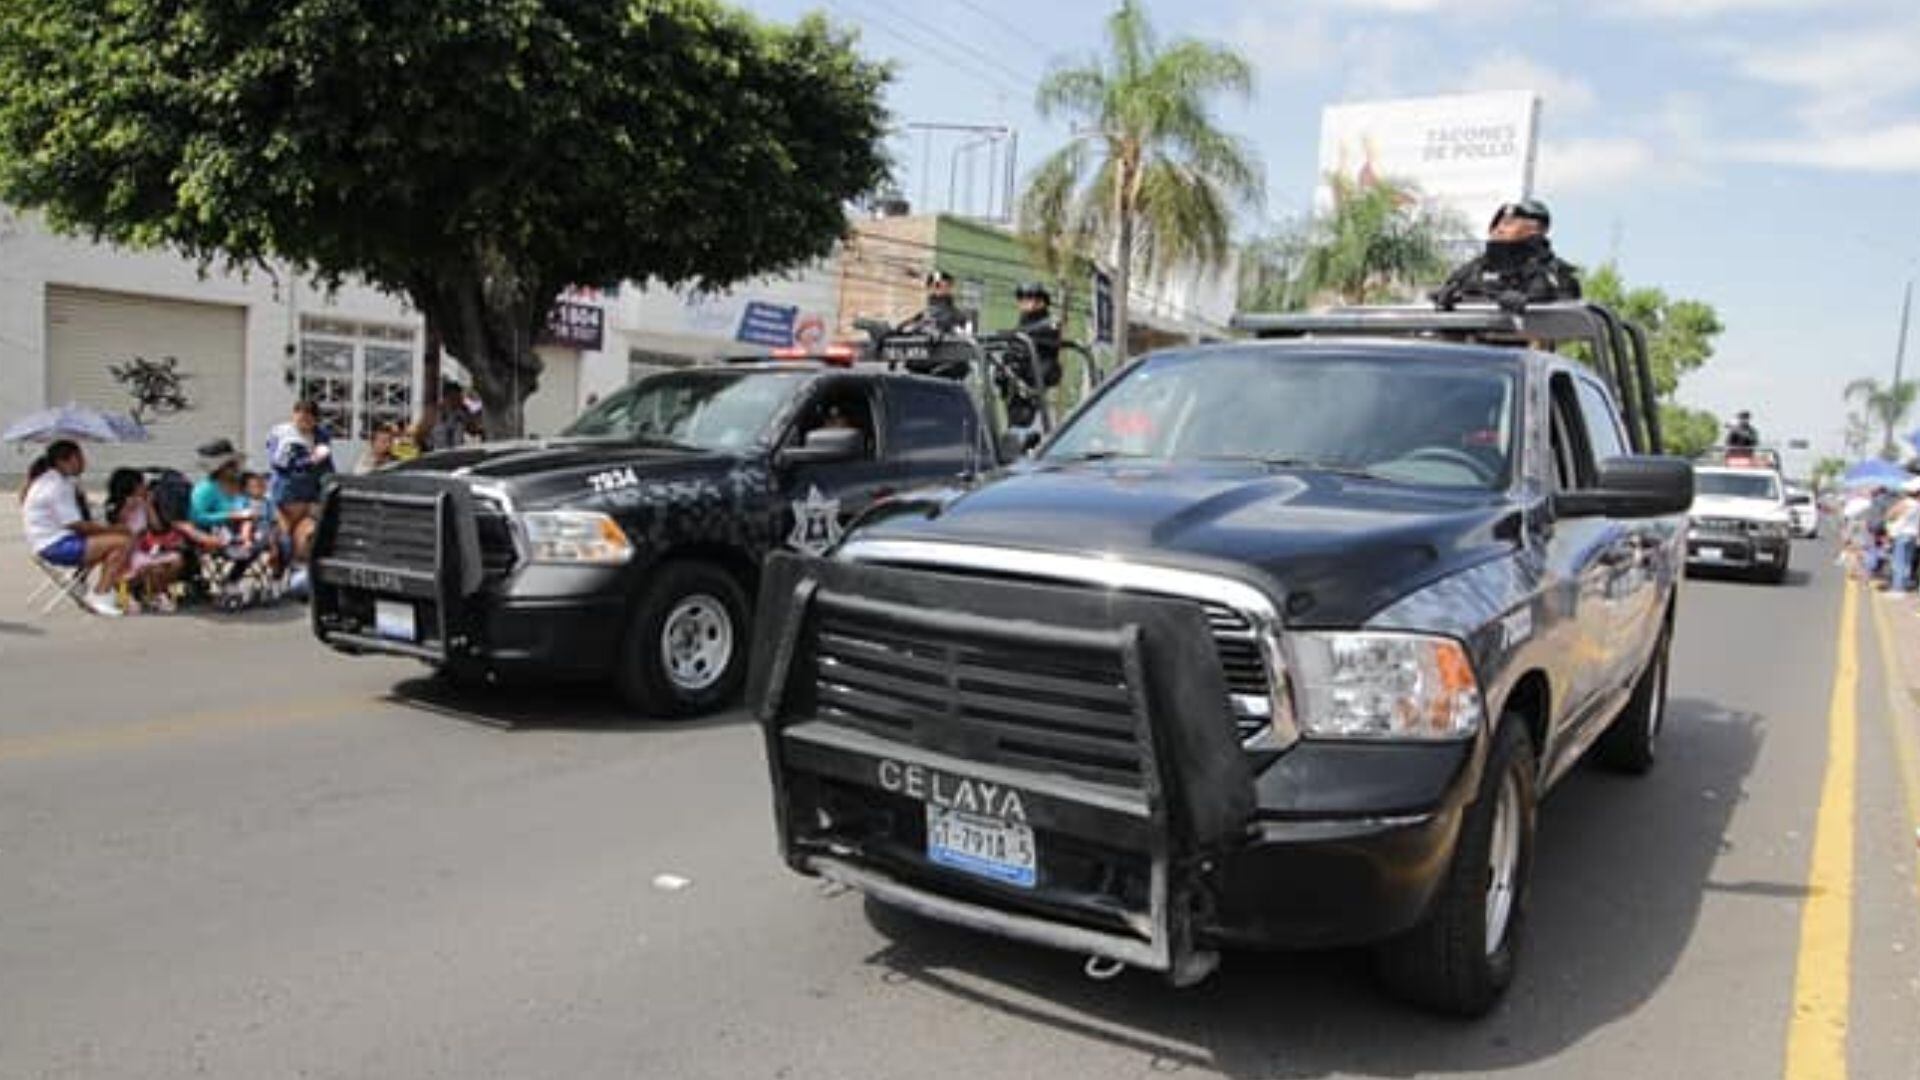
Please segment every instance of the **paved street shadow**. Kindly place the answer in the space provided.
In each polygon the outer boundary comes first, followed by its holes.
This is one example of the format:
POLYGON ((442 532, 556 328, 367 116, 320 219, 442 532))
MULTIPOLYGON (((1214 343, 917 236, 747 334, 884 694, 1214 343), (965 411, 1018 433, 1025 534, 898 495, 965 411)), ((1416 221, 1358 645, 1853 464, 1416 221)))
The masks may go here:
POLYGON ((1785 579, 1778 583, 1765 580, 1746 571, 1735 569, 1700 567, 1688 567, 1687 578, 1692 582, 1723 584, 1765 589, 1807 588, 1813 584, 1813 575, 1805 569, 1789 567, 1785 579))
POLYGON ((30 637, 44 637, 46 632, 43 627, 28 623, 5 620, 0 620, 0 635, 30 637))
POLYGON ((687 730, 744 723, 749 717, 735 708, 708 717, 686 720, 638 716, 609 689, 594 683, 551 683, 516 682, 462 685, 433 674, 397 683, 384 700, 432 715, 507 730, 557 730, 591 732, 630 732, 668 729, 687 730))
POLYGON ((1585 766, 1565 780, 1542 810, 1539 854, 1521 979, 1496 1014, 1477 1024, 1434 1018, 1395 1003, 1375 987, 1364 951, 1228 955, 1215 978, 1183 992, 1146 973, 1128 972, 1112 982, 1091 982, 1080 973, 1084 958, 1026 947, 959 930, 869 904, 869 917, 890 943, 870 959, 891 980, 904 981, 1070 1035, 1141 1053, 1156 1072, 1203 1067, 1234 1077, 1475 1075, 1545 1061, 1640 1008, 1670 976, 1693 934, 1707 890, 1744 892, 1760 903, 1797 901, 1793 886, 1709 881, 1763 738, 1763 721, 1704 701, 1675 699, 1659 767, 1643 779, 1625 778, 1585 766))

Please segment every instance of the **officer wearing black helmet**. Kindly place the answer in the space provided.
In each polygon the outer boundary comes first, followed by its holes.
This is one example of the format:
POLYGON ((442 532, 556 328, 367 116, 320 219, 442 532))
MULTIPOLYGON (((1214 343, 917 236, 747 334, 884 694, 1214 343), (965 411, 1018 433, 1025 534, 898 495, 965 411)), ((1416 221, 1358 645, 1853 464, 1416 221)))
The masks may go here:
POLYGON ((927 274, 925 281, 927 291, 925 308, 900 326, 902 331, 943 336, 956 333, 971 333, 974 324, 973 315, 957 306, 954 297, 954 277, 945 271, 935 270, 927 274))
POLYGON ((1455 270, 1433 297, 1437 306, 1447 310, 1464 301, 1491 301, 1508 310, 1520 310, 1528 304, 1580 299, 1582 294, 1575 267, 1556 257, 1547 236, 1552 221, 1547 206, 1538 200, 1530 199, 1501 206, 1493 216, 1484 253, 1455 270))
POLYGON ((1751 419, 1751 412, 1743 410, 1737 414, 1736 420, 1728 429, 1725 440, 1727 447, 1737 449, 1756 449, 1760 444, 1760 436, 1751 419))
POLYGON ((1035 359, 1039 384, 1048 387, 1057 386, 1061 379, 1060 351, 1061 331, 1051 312, 1051 296, 1046 286, 1038 282, 1025 282, 1016 287, 1015 296, 1020 315, 1015 331, 1032 341, 1038 354, 1035 359))

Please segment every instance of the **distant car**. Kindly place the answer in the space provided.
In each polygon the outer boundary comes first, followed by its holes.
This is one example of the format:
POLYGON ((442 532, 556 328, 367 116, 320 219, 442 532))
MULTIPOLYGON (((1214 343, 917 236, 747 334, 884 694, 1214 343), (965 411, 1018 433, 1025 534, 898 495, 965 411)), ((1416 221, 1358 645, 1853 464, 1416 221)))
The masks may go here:
POLYGON ((1746 571, 1774 584, 1784 581, 1789 569, 1793 523, 1780 474, 1766 468, 1724 468, 1698 467, 1695 471, 1695 499, 1690 515, 1687 548, 1688 566, 1746 571))
POLYGON ((1818 539, 1821 511, 1812 494, 1804 490, 1795 489, 1788 492, 1787 501, 1793 536, 1804 539, 1818 539))

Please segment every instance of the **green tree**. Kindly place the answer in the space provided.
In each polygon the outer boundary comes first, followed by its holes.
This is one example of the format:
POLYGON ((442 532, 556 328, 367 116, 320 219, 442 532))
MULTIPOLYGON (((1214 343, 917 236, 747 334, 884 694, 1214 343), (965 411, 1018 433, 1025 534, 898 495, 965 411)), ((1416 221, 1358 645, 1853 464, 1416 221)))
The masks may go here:
POLYGON ((1847 467, 1845 459, 1833 457, 1822 457, 1813 467, 1811 474, 1812 483, 1816 491, 1825 491, 1844 474, 1847 467))
POLYGON ((1713 412, 1687 408, 1676 401, 1677 390, 1684 376, 1703 367, 1714 355, 1715 341, 1725 329, 1712 305, 1696 300, 1670 298, 1664 290, 1651 287, 1629 287, 1613 264, 1603 264, 1583 281, 1583 293, 1588 300, 1609 307, 1640 326, 1648 335, 1649 363, 1658 400, 1666 452, 1693 457, 1719 443, 1724 424, 1713 412))
POLYGON ((884 180, 884 68, 859 59, 847 38, 816 18, 775 28, 709 0, 562 3, 555 0, 335 0, 299 4, 275 0, 0 0, 0 200, 44 210, 53 226, 130 246, 173 248, 202 261, 246 268, 280 261, 326 283, 359 277, 409 300, 472 374, 493 434, 518 431, 521 403, 537 384, 539 362, 530 345, 563 287, 624 279, 714 287, 825 255, 844 230, 844 205, 884 180))
POLYGON ((1844 437, 1844 444, 1850 458, 1857 460, 1864 457, 1872 438, 1872 419, 1865 413, 1854 409, 1847 415, 1844 437))
POLYGON ((1333 194, 1331 210, 1314 221, 1308 234, 1297 290, 1310 298, 1330 295, 1347 304, 1366 304, 1410 299, 1419 293, 1421 284, 1443 276, 1448 266, 1446 238, 1459 232, 1454 223, 1426 209, 1413 186, 1392 180, 1361 183, 1337 175, 1329 178, 1333 194))
POLYGON ((1077 133, 1032 174, 1022 196, 1022 217, 1042 246, 1075 254, 1108 254, 1115 265, 1115 316, 1119 355, 1124 359, 1134 269, 1160 280, 1177 268, 1216 271, 1231 259, 1231 221, 1236 208, 1258 204, 1262 181, 1258 165, 1243 141, 1220 131, 1209 109, 1211 99, 1223 93, 1251 97, 1253 74, 1248 60, 1230 49, 1189 39, 1159 42, 1135 0, 1125 0, 1107 22, 1108 53, 1079 66, 1056 69, 1041 84, 1035 104, 1043 117, 1069 119, 1077 133))
POLYGON ((1586 299, 1607 306, 1639 325, 1649 334, 1649 358, 1656 390, 1663 400, 1671 398, 1683 377, 1703 366, 1714 354, 1714 341, 1725 329, 1714 307, 1698 300, 1672 299, 1661 289, 1649 287, 1630 288, 1613 264, 1603 264, 1582 282, 1586 299))
POLYGON ((1308 299, 1300 285, 1301 273, 1308 247, 1308 238, 1302 229, 1287 229, 1257 237, 1242 246, 1238 262, 1237 309, 1243 312, 1280 312, 1301 310, 1308 299))
POLYGON ((1670 401, 1662 401, 1659 406, 1665 453, 1686 457, 1695 457, 1709 450, 1719 443, 1722 432, 1722 423, 1716 415, 1709 411, 1692 409, 1670 401))
POLYGON ((1898 454, 1895 432, 1911 411, 1920 393, 1920 383, 1910 380, 1904 380, 1895 384, 1883 384, 1875 378, 1861 378, 1849 383, 1843 393, 1848 402, 1859 400, 1867 418, 1881 426, 1884 436, 1880 455, 1887 460, 1897 460, 1898 454))

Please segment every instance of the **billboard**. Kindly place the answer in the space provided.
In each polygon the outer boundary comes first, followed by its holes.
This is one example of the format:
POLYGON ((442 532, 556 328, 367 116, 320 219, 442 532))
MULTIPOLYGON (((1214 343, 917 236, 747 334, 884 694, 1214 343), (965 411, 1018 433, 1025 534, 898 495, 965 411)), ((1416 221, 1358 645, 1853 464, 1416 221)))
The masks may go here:
POLYGON ((1499 204, 1531 195, 1537 148, 1539 98, 1533 91, 1503 91, 1336 105, 1323 110, 1315 210, 1323 213, 1332 203, 1331 174, 1362 184, 1388 179, 1413 183, 1430 208, 1456 216, 1471 235, 1479 236, 1499 204))

